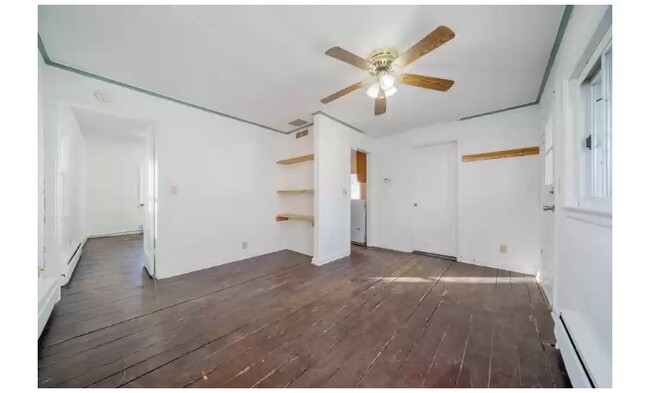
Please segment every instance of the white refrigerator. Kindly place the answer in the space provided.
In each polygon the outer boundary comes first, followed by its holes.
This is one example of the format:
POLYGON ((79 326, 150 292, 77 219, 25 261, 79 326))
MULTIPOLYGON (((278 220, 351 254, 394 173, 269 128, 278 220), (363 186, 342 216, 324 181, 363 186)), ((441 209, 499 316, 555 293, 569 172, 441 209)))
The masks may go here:
POLYGON ((351 200, 351 241, 357 243, 366 244, 366 200, 351 200))

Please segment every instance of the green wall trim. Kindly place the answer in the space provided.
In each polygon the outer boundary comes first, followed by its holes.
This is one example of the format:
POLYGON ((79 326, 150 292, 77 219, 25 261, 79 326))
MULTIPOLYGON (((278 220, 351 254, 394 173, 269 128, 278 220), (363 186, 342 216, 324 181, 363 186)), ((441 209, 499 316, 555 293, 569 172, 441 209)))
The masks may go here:
POLYGON ((303 127, 289 131, 283 131, 251 121, 234 116, 180 100, 164 95, 134 86, 79 69, 52 61, 49 57, 39 33, 38 38, 38 47, 45 64, 66 71, 101 81, 107 83, 112 84, 138 92, 186 106, 213 114, 233 120, 239 121, 278 133, 287 134, 298 130, 303 127))
POLYGON ((41 38, 39 33, 38 35, 38 46, 39 52, 41 55, 41 56, 46 64, 50 63, 50 59, 45 48, 41 38))
POLYGON ((538 102, 530 102, 532 103, 523 104, 506 108, 501 109, 492 111, 464 117, 460 119, 461 121, 489 115, 505 112, 522 108, 538 104, 538 102))
POLYGON ((351 125, 332 116, 320 110, 313 113, 312 112, 312 116, 314 116, 320 114, 347 127, 348 127, 362 134, 366 135, 366 133, 360 129, 351 125))
POLYGON ((556 36, 549 58, 537 96, 536 103, 540 101, 546 86, 558 52, 561 44, 572 12, 574 7, 573 5, 566 5, 560 23, 556 36))

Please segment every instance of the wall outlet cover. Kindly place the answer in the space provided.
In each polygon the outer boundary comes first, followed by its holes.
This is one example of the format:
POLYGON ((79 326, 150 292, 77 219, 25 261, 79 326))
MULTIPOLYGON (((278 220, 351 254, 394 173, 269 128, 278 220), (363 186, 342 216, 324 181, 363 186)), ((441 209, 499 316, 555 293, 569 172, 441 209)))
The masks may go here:
POLYGON ((242 249, 247 249, 248 244, 245 240, 243 243, 242 241, 242 249))
POLYGON ((499 247, 499 252, 502 253, 507 253, 508 247, 507 249, 507 244, 503 243, 501 243, 499 247))

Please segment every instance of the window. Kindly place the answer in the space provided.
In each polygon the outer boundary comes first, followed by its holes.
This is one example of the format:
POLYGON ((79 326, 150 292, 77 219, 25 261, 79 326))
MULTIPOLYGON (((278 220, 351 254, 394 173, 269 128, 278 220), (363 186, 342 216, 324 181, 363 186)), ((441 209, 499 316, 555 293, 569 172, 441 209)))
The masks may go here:
POLYGON ((554 172, 553 161, 553 122, 552 117, 549 117, 545 129, 545 169, 545 185, 550 187, 553 183, 554 172))
POLYGON ((611 42, 603 50, 596 53, 594 58, 587 64, 593 64, 586 71, 580 87, 584 131, 581 136, 580 145, 581 159, 580 184, 580 197, 581 205, 590 204, 590 201, 606 200, 612 197, 612 128, 611 124, 612 92, 612 55, 611 42))
POLYGON ((361 183, 358 182, 357 176, 358 175, 353 173, 352 175, 351 173, 351 184, 350 191, 351 189, 350 195, 352 200, 357 200, 361 199, 361 183))

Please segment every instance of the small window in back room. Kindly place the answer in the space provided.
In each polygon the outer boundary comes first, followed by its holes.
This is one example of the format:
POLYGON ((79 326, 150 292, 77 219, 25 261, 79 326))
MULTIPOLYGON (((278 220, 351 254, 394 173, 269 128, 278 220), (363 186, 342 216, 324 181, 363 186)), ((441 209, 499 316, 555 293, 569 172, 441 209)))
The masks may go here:
POLYGON ((610 198, 612 193, 612 128, 611 124, 612 104, 612 54, 611 43, 598 56, 597 60, 581 84, 581 95, 583 114, 584 133, 581 142, 581 169, 580 174, 581 190, 580 197, 581 201, 597 200, 610 198))
POLYGON ((352 200, 356 200, 361 199, 361 185, 358 180, 357 178, 357 174, 353 173, 352 175, 351 173, 351 186, 350 191, 351 189, 350 195, 352 200))

